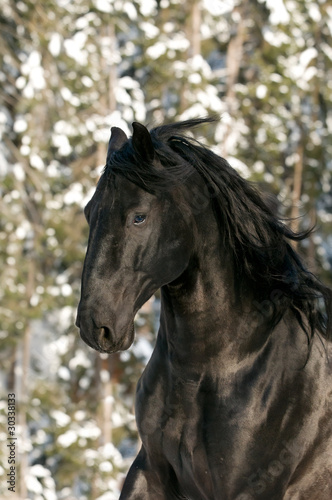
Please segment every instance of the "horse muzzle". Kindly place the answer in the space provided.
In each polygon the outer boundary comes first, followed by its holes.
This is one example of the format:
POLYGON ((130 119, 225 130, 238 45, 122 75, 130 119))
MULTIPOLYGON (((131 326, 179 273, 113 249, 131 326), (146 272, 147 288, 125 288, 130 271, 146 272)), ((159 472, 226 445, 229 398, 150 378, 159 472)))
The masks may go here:
POLYGON ((96 319, 96 318, 92 311, 85 310, 83 314, 81 306, 79 308, 76 321, 76 325, 80 331, 80 335, 83 341, 92 348, 99 352, 106 353, 112 353, 128 349, 131 345, 134 339, 134 324, 133 320, 126 322, 107 319, 96 319))

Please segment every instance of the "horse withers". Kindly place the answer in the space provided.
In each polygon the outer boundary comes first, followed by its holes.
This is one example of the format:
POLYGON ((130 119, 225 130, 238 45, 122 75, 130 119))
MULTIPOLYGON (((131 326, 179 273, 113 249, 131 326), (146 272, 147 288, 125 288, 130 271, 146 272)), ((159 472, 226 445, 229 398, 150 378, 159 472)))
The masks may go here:
POLYGON ((99 352, 111 353, 129 348, 134 338, 134 316, 156 290, 161 289, 160 326, 154 351, 138 383, 136 399, 136 421, 143 445, 127 476, 120 500, 330 500, 332 496, 332 371, 331 366, 332 292, 306 269, 291 243, 306 237, 310 232, 295 233, 285 226, 252 185, 237 174, 225 160, 185 134, 187 130, 213 119, 196 119, 155 128, 149 132, 142 124, 133 123, 133 136, 128 139, 120 128, 112 128, 105 168, 94 195, 84 210, 90 227, 89 241, 83 270, 81 299, 76 322, 83 340, 99 352))

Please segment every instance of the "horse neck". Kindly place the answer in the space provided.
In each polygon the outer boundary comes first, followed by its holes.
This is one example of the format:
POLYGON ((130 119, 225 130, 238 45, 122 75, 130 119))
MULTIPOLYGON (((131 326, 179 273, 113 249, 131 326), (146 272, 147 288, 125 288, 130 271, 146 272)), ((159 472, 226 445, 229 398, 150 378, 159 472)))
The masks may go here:
POLYGON ((214 217, 212 213, 203 215, 195 226, 195 236, 196 244, 189 265, 183 274, 174 282, 162 288, 161 334, 180 363, 194 363, 198 364, 219 354, 224 358, 242 355, 239 351, 239 335, 246 336, 245 343, 260 342, 256 338, 256 325, 252 324, 249 333, 246 317, 249 311, 251 301, 249 289, 245 293, 245 300, 239 300, 234 277, 234 264, 231 257, 224 244, 214 217))

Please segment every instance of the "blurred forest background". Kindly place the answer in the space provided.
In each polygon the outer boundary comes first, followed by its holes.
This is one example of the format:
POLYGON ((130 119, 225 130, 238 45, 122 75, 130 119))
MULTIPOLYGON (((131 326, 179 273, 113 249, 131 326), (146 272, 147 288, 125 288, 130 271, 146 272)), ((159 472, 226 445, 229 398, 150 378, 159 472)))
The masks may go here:
POLYGON ((304 216, 292 222, 295 230, 317 222, 316 232, 299 247, 313 271, 331 286, 332 246, 332 7, 329 0, 5 0, 0 0, 0 327, 1 396, 0 409, 0 498, 46 500, 115 500, 138 445, 133 410, 136 381, 152 351, 158 320, 158 297, 153 298, 136 317, 138 336, 131 350, 112 356, 100 355, 87 347, 80 339, 74 321, 88 231, 82 210, 92 193, 104 163, 111 126, 120 126, 130 135, 132 120, 151 125, 215 113, 221 116, 220 124, 205 129, 204 141, 222 155, 245 177, 262 184, 279 198, 282 213, 287 217, 304 216), (16 393, 17 405, 18 464, 15 494, 7 491, 7 393, 16 393))

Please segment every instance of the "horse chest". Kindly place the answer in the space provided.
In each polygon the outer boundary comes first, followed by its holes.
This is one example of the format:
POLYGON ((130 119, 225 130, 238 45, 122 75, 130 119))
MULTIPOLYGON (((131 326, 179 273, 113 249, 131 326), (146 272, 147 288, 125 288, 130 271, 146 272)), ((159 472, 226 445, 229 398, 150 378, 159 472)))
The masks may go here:
POLYGON ((183 389, 171 399, 165 406, 160 428, 159 433, 160 452, 170 465, 175 472, 179 482, 179 491, 190 498, 199 499, 203 500, 213 498, 212 476, 209 463, 204 433, 204 427, 201 422, 203 418, 196 391, 191 386, 183 389))
POLYGON ((189 477, 201 477, 207 481, 208 471, 208 462, 204 442, 204 428, 202 424, 202 412, 197 385, 180 383, 173 384, 171 388, 166 385, 165 380, 161 377, 152 377, 145 373, 140 382, 140 386, 137 397, 136 417, 138 426, 143 443, 152 457, 160 457, 169 463, 176 472, 189 477), (149 379, 150 385, 143 379, 146 375, 149 379))
MULTIPOLYGON (((182 381, 172 381, 159 371, 159 375, 148 373, 141 378, 137 401, 137 421, 143 444, 150 458, 152 465, 157 468, 171 467, 178 479, 180 492, 195 500, 209 500, 215 497, 216 491, 232 492, 243 479, 243 471, 247 469, 246 456, 250 439, 239 430, 248 426, 248 414, 251 405, 235 410, 236 402, 224 405, 224 398, 218 399, 212 391, 204 390, 196 384, 189 384, 182 381), (241 477, 236 474, 238 470, 242 471, 241 477)), ((234 400, 229 394, 227 400, 234 400)), ((253 470, 259 469, 259 462, 253 470)), ((248 478, 253 473, 249 469, 248 478)))

